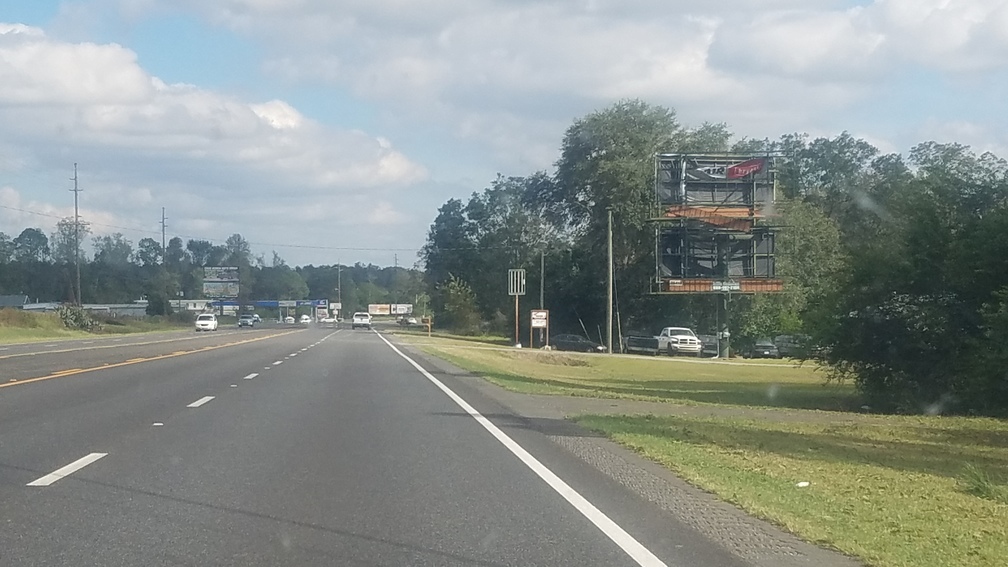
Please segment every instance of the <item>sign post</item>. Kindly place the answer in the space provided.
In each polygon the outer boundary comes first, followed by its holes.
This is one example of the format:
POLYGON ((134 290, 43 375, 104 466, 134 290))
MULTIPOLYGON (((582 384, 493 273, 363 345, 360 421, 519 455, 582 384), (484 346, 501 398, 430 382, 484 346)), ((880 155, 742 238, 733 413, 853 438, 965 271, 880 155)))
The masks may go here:
POLYGON ((538 328, 539 329, 546 329, 546 338, 545 345, 539 345, 542 346, 548 346, 549 310, 540 309, 538 310, 532 310, 530 318, 530 339, 529 343, 530 347, 533 346, 533 330, 538 328))
POLYGON ((525 285, 526 281, 524 269, 509 269, 508 274, 508 293, 515 297, 515 344, 520 347, 519 324, 519 296, 525 295, 525 285))

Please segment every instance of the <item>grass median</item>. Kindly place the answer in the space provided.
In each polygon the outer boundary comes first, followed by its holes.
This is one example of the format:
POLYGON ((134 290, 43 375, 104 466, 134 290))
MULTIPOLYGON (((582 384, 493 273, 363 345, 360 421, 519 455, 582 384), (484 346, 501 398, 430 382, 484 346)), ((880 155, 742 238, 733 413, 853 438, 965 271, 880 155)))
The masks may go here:
POLYGON ((670 404, 719 406, 719 416, 665 415, 581 415, 572 419, 662 464, 689 481, 812 542, 835 548, 879 567, 929 565, 976 567, 1003 564, 1008 552, 1008 421, 963 417, 866 415, 841 410, 859 406, 856 393, 847 385, 824 384, 824 375, 810 367, 586 355, 514 349, 427 337, 410 339, 425 351, 481 375, 507 389, 530 393, 660 401, 670 404), (759 421, 742 414, 750 407, 763 407, 759 421))

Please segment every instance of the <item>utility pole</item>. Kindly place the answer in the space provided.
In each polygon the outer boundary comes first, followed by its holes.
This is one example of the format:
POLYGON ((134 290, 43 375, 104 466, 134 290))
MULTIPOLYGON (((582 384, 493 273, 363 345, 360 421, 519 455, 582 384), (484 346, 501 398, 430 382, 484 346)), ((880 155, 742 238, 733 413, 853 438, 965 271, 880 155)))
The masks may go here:
POLYGON ((607 345, 607 353, 612 354, 613 301, 613 289, 614 285, 613 280, 613 252, 612 207, 607 207, 608 217, 608 232, 607 237, 608 259, 607 276, 608 280, 607 323, 607 331, 606 335, 607 345))
POLYGON ((162 207, 161 227, 162 237, 162 265, 165 265, 166 257, 166 226, 165 207, 162 207))
POLYGON ((540 310, 544 309, 544 254, 544 250, 541 250, 541 260, 540 289, 540 310))
POLYGON ((79 201, 78 197, 80 190, 78 184, 77 164, 75 161, 74 166, 74 177, 72 179, 74 186, 72 190, 74 193, 74 199, 75 215, 74 230, 76 282, 76 302, 79 307, 82 304, 81 295, 80 254, 79 206, 79 201))

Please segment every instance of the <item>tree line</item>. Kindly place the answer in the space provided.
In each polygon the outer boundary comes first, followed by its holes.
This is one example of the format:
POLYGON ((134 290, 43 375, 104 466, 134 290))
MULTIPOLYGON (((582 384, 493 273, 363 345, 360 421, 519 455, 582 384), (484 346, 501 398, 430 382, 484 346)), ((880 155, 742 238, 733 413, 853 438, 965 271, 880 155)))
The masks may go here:
POLYGON ((207 266, 237 266, 241 279, 239 301, 246 302, 263 299, 342 299, 344 311, 366 310, 370 303, 413 303, 424 294, 421 274, 416 270, 362 264, 291 267, 274 251, 270 260, 253 256, 249 243, 239 234, 233 234, 221 245, 207 240, 171 238, 165 247, 152 238, 144 238, 135 244, 119 233, 91 237, 91 227, 82 221, 76 234, 73 218, 61 219, 51 236, 35 226, 26 228, 14 238, 0 231, 0 294, 22 294, 41 302, 127 303, 140 299, 148 300, 148 313, 154 315, 169 314, 178 299, 203 299, 203 268, 207 266), (93 256, 80 256, 79 243, 92 238, 93 256), (76 291, 76 270, 78 260, 80 264, 80 298, 76 291))
POLYGON ((439 323, 469 333, 513 330, 513 299, 507 296, 507 269, 526 268, 529 279, 525 307, 538 307, 540 284, 554 332, 577 332, 600 339, 606 313, 607 211, 612 209, 617 311, 620 328, 652 330, 665 325, 685 325, 704 333, 715 331, 714 296, 660 296, 649 293, 655 272, 654 159, 655 153, 780 153, 778 198, 768 217, 778 227, 777 272, 786 282, 784 293, 732 296, 732 332, 742 342, 788 333, 807 338, 807 356, 827 365, 832 379, 855 381, 869 406, 886 411, 981 413, 1000 416, 1008 413, 1008 182, 1008 162, 992 154, 977 155, 963 144, 926 142, 913 147, 906 156, 885 152, 845 132, 833 138, 815 138, 799 133, 764 139, 735 139, 726 124, 708 123, 692 128, 681 125, 672 109, 628 99, 578 119, 566 130, 554 169, 521 176, 500 176, 466 199, 450 199, 439 208, 423 249, 424 277, 439 323))

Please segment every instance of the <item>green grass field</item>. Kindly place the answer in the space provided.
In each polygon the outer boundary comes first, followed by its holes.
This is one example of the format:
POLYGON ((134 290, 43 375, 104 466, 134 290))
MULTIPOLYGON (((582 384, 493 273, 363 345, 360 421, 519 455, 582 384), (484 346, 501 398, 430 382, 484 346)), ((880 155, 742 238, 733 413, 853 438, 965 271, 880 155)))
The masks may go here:
POLYGON ((824 374, 813 367, 743 362, 738 364, 639 357, 613 357, 498 348, 445 339, 429 339, 409 338, 425 351, 483 376, 509 390, 531 393, 661 401, 674 405, 708 405, 723 408, 722 417, 693 417, 686 415, 583 415, 572 418, 585 427, 601 433, 678 473, 681 477, 812 542, 843 551, 878 567, 939 566, 983 567, 1008 564, 1008 422, 985 418, 869 415, 843 411, 860 405, 851 385, 825 384, 824 374), (758 420, 739 415, 749 407, 767 408, 758 420))
POLYGON ((86 331, 66 329, 56 312, 39 313, 14 309, 0 309, 0 344, 7 344, 77 338, 105 334, 123 334, 161 331, 188 328, 188 326, 162 318, 121 318, 117 319, 101 318, 102 327, 100 331, 90 333, 86 331))
POLYGON ((809 541, 820 543, 866 560, 868 564, 886 567, 929 565, 976 567, 1005 564, 1008 553, 1008 478, 1008 422, 987 419, 889 416, 880 422, 843 424, 758 421, 733 418, 690 418, 643 416, 580 416, 576 422, 600 432, 678 473, 682 478, 783 527, 809 541), (974 482, 977 471, 988 481, 974 482), (798 482, 811 483, 799 489, 798 482))
POLYGON ((743 361, 729 363, 685 358, 609 356, 526 349, 500 348, 463 341, 439 338, 428 340, 424 338, 409 338, 426 351, 483 376, 502 387, 525 393, 554 394, 608 398, 623 398, 695 404, 709 404, 829 410, 855 409, 859 404, 853 388, 850 384, 825 384, 825 374, 811 365, 779 364, 743 361))

